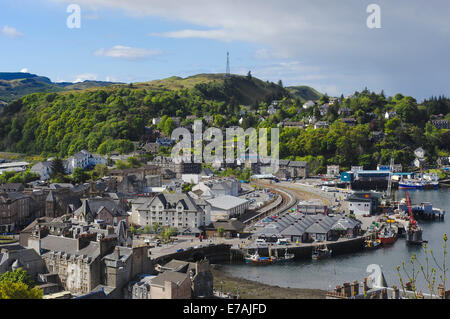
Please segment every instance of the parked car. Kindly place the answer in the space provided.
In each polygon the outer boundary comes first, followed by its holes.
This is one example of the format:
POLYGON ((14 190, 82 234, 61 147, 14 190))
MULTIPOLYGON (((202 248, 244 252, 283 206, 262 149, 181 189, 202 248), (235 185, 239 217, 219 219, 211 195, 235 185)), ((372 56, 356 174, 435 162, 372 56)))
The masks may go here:
POLYGON ((181 248, 177 250, 175 251, 177 252, 183 252, 185 250, 181 248))

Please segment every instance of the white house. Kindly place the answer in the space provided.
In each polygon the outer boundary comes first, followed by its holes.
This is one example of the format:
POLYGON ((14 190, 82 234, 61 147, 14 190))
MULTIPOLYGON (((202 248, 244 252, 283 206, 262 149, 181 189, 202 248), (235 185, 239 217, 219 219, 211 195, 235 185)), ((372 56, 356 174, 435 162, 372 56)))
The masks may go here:
POLYGON ((315 129, 324 128, 328 128, 329 126, 330 125, 326 122, 322 121, 319 121, 315 123, 314 127, 315 129))
POLYGON ((98 164, 107 164, 107 161, 105 157, 93 154, 85 150, 83 150, 68 158, 65 162, 65 168, 67 173, 71 174, 76 168, 80 168, 85 169, 89 167, 93 167, 98 164))
POLYGON ((349 196, 344 202, 344 205, 347 209, 350 214, 354 214, 356 216, 360 216, 367 215, 372 213, 372 200, 369 198, 362 198, 353 196, 349 196))
POLYGON ((40 175, 40 180, 44 181, 50 178, 51 172, 51 161, 45 161, 43 162, 39 162, 34 165, 33 166, 30 170, 31 172, 36 173, 40 175))
POLYGON ((273 115, 276 114, 276 110, 277 111, 275 107, 272 105, 269 106, 267 111, 269 115, 273 115))
POLYGON ((315 106, 315 102, 310 100, 308 101, 307 102, 303 104, 303 108, 306 109, 308 109, 315 106))
POLYGON ((144 199, 139 199, 132 201, 132 220, 134 224, 141 226, 152 225, 157 222, 160 226, 167 226, 176 228, 180 230, 187 228, 197 228, 201 226, 209 225, 211 221, 210 216, 210 207, 202 201, 196 202, 196 200, 187 194, 168 194, 162 193, 154 197, 144 199))
POLYGON ((398 114, 394 111, 390 112, 388 110, 385 114, 385 119, 387 119, 388 120, 398 116, 398 114))
POLYGON ((228 195, 233 196, 237 196, 241 190, 241 185, 237 179, 231 178, 226 178, 228 179, 213 180, 202 182, 200 182, 192 188, 192 191, 196 193, 201 197, 207 198, 214 197, 224 196, 228 195))
POLYGON ((425 157, 425 150, 421 147, 417 148, 414 152, 414 154, 417 158, 422 159, 425 157))

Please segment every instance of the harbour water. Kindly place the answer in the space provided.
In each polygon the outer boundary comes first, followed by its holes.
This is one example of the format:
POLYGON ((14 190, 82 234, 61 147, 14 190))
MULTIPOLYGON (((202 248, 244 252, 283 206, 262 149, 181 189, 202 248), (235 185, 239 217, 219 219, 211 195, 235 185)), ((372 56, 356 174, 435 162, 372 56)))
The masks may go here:
MULTIPOLYGON (((313 288, 327 290, 333 289, 336 285, 340 285, 344 282, 360 281, 371 273, 366 272, 368 266, 372 264, 380 265, 389 286, 395 285, 399 286, 399 277, 396 268, 404 261, 407 267, 412 255, 416 254, 419 261, 424 262, 424 252, 422 246, 413 246, 407 245, 404 238, 399 238, 393 246, 385 247, 372 251, 362 251, 346 255, 336 256, 329 259, 317 261, 309 260, 300 261, 284 264, 276 264, 268 266, 263 266, 243 264, 230 264, 222 265, 221 270, 231 275, 275 286, 297 288, 313 288)), ((443 257, 443 233, 450 235, 450 187, 437 190, 409 191, 412 203, 431 202, 434 207, 444 209, 447 213, 444 221, 429 222, 425 221, 418 221, 423 228, 423 239, 428 241, 428 248, 432 249, 437 260, 442 263, 443 257)), ((418 287, 424 291, 428 291, 423 276, 419 276, 418 287)), ((396 192, 396 199, 405 198, 405 192, 400 190, 396 192)), ((402 272, 402 277, 406 280, 406 275, 402 272)), ((440 282, 439 276, 435 281, 440 282)), ((429 263, 434 266, 433 262, 429 263)))

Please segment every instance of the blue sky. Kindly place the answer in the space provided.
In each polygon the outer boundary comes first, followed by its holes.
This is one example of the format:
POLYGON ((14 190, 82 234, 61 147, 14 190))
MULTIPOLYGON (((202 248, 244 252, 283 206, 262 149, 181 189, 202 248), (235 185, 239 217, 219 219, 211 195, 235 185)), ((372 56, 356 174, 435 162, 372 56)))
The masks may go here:
POLYGON ((450 23, 447 18, 450 12, 450 2, 443 0, 433 0, 432 5, 420 0, 375 1, 353 0, 340 1, 312 0, 183 0, 2 0, 0 7, 0 71, 16 72, 25 69, 32 73, 47 76, 54 81, 106 80, 128 82, 137 82, 163 78, 175 75, 183 77, 200 73, 221 73, 225 72, 226 52, 231 52, 231 73, 246 74, 250 69, 255 77, 275 82, 281 79, 285 85, 308 85, 332 95, 350 94, 365 87, 392 95, 400 92, 421 99, 440 94, 450 96, 448 73, 450 68, 450 23), (71 2, 81 6, 81 29, 70 29, 66 27, 67 7, 71 2), (373 2, 381 7, 381 29, 369 29, 366 24, 367 16, 366 8, 373 2))

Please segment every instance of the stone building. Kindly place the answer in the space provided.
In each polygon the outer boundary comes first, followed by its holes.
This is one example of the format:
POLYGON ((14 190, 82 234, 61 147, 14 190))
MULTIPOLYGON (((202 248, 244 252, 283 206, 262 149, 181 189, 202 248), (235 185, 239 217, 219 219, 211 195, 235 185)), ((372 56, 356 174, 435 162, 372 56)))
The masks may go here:
POLYGON ((80 199, 83 194, 82 190, 76 190, 69 188, 57 188, 55 189, 44 189, 44 192, 48 192, 45 201, 45 216, 55 218, 73 212, 81 206, 81 202, 80 199))
POLYGON ((72 295, 79 296, 100 289, 104 290, 110 298, 120 298, 124 296, 126 286, 130 280, 142 273, 153 272, 153 268, 147 246, 142 246, 130 248, 122 245, 130 245, 131 242, 123 239, 127 236, 124 232, 124 222, 119 223, 117 227, 82 222, 77 224, 75 220, 66 220, 62 224, 62 220, 48 222, 36 223, 28 239, 27 247, 33 249, 39 254, 45 264, 45 271, 46 277, 52 277, 52 283, 57 284, 60 288, 69 291, 72 295))
POLYGON ((81 207, 76 210, 73 214, 75 219, 80 221, 92 223, 95 220, 101 220, 107 224, 113 226, 117 226, 121 220, 127 221, 128 215, 126 209, 117 204, 113 199, 109 198, 92 198, 88 199, 83 199, 81 207))
POLYGON ((31 197, 20 193, 10 192, 8 193, 0 193, 0 233, 8 232, 12 232, 29 223, 33 218, 30 207, 31 207, 31 197))
POLYGON ((130 290, 132 299, 179 299, 202 298, 213 297, 213 277, 209 263, 206 259, 196 262, 189 262, 177 260, 173 260, 163 266, 158 267, 159 275, 147 275, 143 276, 136 282, 131 285, 130 290))
POLYGON ((192 160, 191 163, 187 162, 176 163, 169 157, 159 156, 155 157, 151 164, 157 166, 161 168, 165 168, 169 169, 175 173, 177 178, 181 178, 183 174, 200 174, 202 168, 201 163, 194 163, 192 160))
POLYGON ((16 245, 1 248, 0 253, 0 274, 9 271, 14 271, 20 268, 27 271, 28 275, 34 280, 37 280, 39 274, 45 272, 45 265, 42 259, 39 255, 34 249, 26 248, 16 245))

